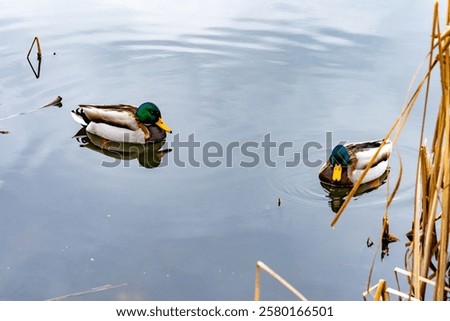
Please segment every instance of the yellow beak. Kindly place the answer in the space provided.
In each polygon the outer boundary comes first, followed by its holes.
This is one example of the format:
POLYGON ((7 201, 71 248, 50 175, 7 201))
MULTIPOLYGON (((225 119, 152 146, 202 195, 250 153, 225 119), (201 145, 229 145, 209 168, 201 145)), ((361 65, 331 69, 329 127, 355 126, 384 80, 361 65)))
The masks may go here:
POLYGON ((335 181, 340 181, 342 177, 342 166, 338 164, 337 164, 333 166, 332 180, 335 181))
POLYGON ((172 131, 168 125, 166 124, 162 118, 159 118, 157 122, 156 121, 156 125, 160 127, 162 129, 167 132, 172 133, 172 131))

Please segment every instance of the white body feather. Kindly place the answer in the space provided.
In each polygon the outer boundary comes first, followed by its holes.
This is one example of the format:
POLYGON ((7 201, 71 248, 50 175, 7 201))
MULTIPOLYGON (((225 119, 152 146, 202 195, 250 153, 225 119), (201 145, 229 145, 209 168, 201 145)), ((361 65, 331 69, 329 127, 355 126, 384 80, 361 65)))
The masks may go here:
MULTIPOLYGON (((361 184, 366 184, 364 183, 370 182, 376 179, 382 175, 387 169, 388 165, 388 161, 383 161, 378 164, 370 169, 365 176, 362 181, 361 184)), ((362 174, 364 170, 365 169, 355 169, 352 173, 349 179, 353 182, 351 183, 356 183, 356 182, 362 174)))
MULTIPOLYGON (((374 164, 378 165, 371 167, 363 179, 362 184, 369 182, 376 179, 382 175, 386 171, 388 167, 388 159, 392 149, 392 143, 389 139, 375 158, 374 164)), ((360 150, 354 154, 357 160, 357 164, 350 177, 350 179, 354 184, 362 174, 364 170, 375 153, 377 149, 370 148, 366 149, 360 150)), ((359 144, 355 143, 353 144, 348 144, 348 146, 359 144)))
POLYGON ((129 129, 112 126, 104 123, 100 123, 90 122, 86 128, 86 132, 87 131, 96 135, 104 138, 111 141, 116 141, 120 142, 133 143, 145 144, 145 138, 144 133, 140 130, 129 130, 129 129))

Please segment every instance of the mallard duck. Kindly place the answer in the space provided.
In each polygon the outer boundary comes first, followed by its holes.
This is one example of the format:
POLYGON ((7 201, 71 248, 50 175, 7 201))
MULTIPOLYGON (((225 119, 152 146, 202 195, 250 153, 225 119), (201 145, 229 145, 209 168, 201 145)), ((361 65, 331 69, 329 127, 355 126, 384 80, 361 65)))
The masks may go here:
POLYGON ((75 121, 86 127, 86 131, 111 141, 120 142, 143 144, 150 142, 155 143, 163 141, 166 137, 166 132, 172 132, 162 119, 160 110, 156 105, 150 102, 145 102, 138 107, 131 105, 122 104, 114 105, 81 105, 71 113, 75 121))
MULTIPOLYGON (((360 177, 367 166, 370 160, 380 146, 383 140, 356 143, 350 143, 343 145, 340 144, 334 147, 328 160, 320 170, 319 177, 322 183, 338 187, 352 187, 360 177)), ((370 182, 382 176, 388 168, 388 161, 392 148, 392 143, 388 139, 377 156, 373 164, 361 182, 363 184, 370 182)))

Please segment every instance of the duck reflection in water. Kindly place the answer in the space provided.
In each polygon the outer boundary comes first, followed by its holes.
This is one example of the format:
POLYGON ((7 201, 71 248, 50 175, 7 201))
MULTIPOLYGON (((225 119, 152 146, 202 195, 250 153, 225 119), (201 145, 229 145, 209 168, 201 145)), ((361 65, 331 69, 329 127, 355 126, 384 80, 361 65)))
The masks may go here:
MULTIPOLYGON (((165 143, 165 140, 157 143, 147 143, 143 144, 129 143, 111 141, 86 131, 86 128, 81 128, 74 136, 80 144, 80 147, 87 148, 91 150, 113 158, 119 161, 125 161, 137 159, 141 166, 149 169, 159 167, 164 156, 173 150, 169 149, 161 149, 165 143)), ((118 165, 118 162, 114 161, 109 163, 104 163, 105 166, 113 167, 118 165)))
MULTIPOLYGON (((322 182, 320 182, 322 186, 328 193, 329 200, 329 204, 333 212, 337 213, 345 200, 345 198, 349 193, 353 187, 338 187, 322 182)), ((384 184, 390 172, 389 167, 381 176, 369 182, 360 185, 356 192, 354 196, 359 196, 377 189, 384 184)))
MULTIPOLYGON (((160 166, 162 157, 171 150, 159 150, 164 144, 167 133, 172 133, 170 127, 163 121, 159 107, 150 102, 144 102, 138 107, 134 105, 125 104, 105 105, 96 105, 88 104, 80 105, 76 110, 72 110, 71 114, 74 120, 83 127, 75 136, 82 145, 96 151, 119 160, 127 160, 137 158, 140 164, 146 168, 152 168, 160 166)), ((112 163, 103 163, 104 166, 114 167, 118 165, 117 161, 112 163)))

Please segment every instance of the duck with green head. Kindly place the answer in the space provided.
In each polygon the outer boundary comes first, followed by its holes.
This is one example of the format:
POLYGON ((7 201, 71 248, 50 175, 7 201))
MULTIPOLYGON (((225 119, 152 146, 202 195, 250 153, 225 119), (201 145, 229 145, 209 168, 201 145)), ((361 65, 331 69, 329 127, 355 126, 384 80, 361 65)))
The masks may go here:
MULTIPOLYGON (((319 173, 319 178, 321 182, 330 185, 340 187, 352 187, 360 177, 362 173, 367 167, 371 159, 383 142, 382 140, 371 141, 358 143, 350 143, 343 145, 340 144, 334 147, 328 160, 321 169, 319 173)), ((381 149, 372 165, 361 182, 363 184, 370 182, 382 176, 388 168, 388 161, 392 148, 392 143, 388 139, 381 149)))
POLYGON ((80 105, 76 110, 72 110, 72 116, 76 122, 86 127, 86 131, 111 141, 142 144, 149 143, 155 143, 163 141, 166 137, 166 132, 172 132, 162 118, 159 108, 154 103, 146 102, 138 106, 124 104, 110 105, 80 105))

